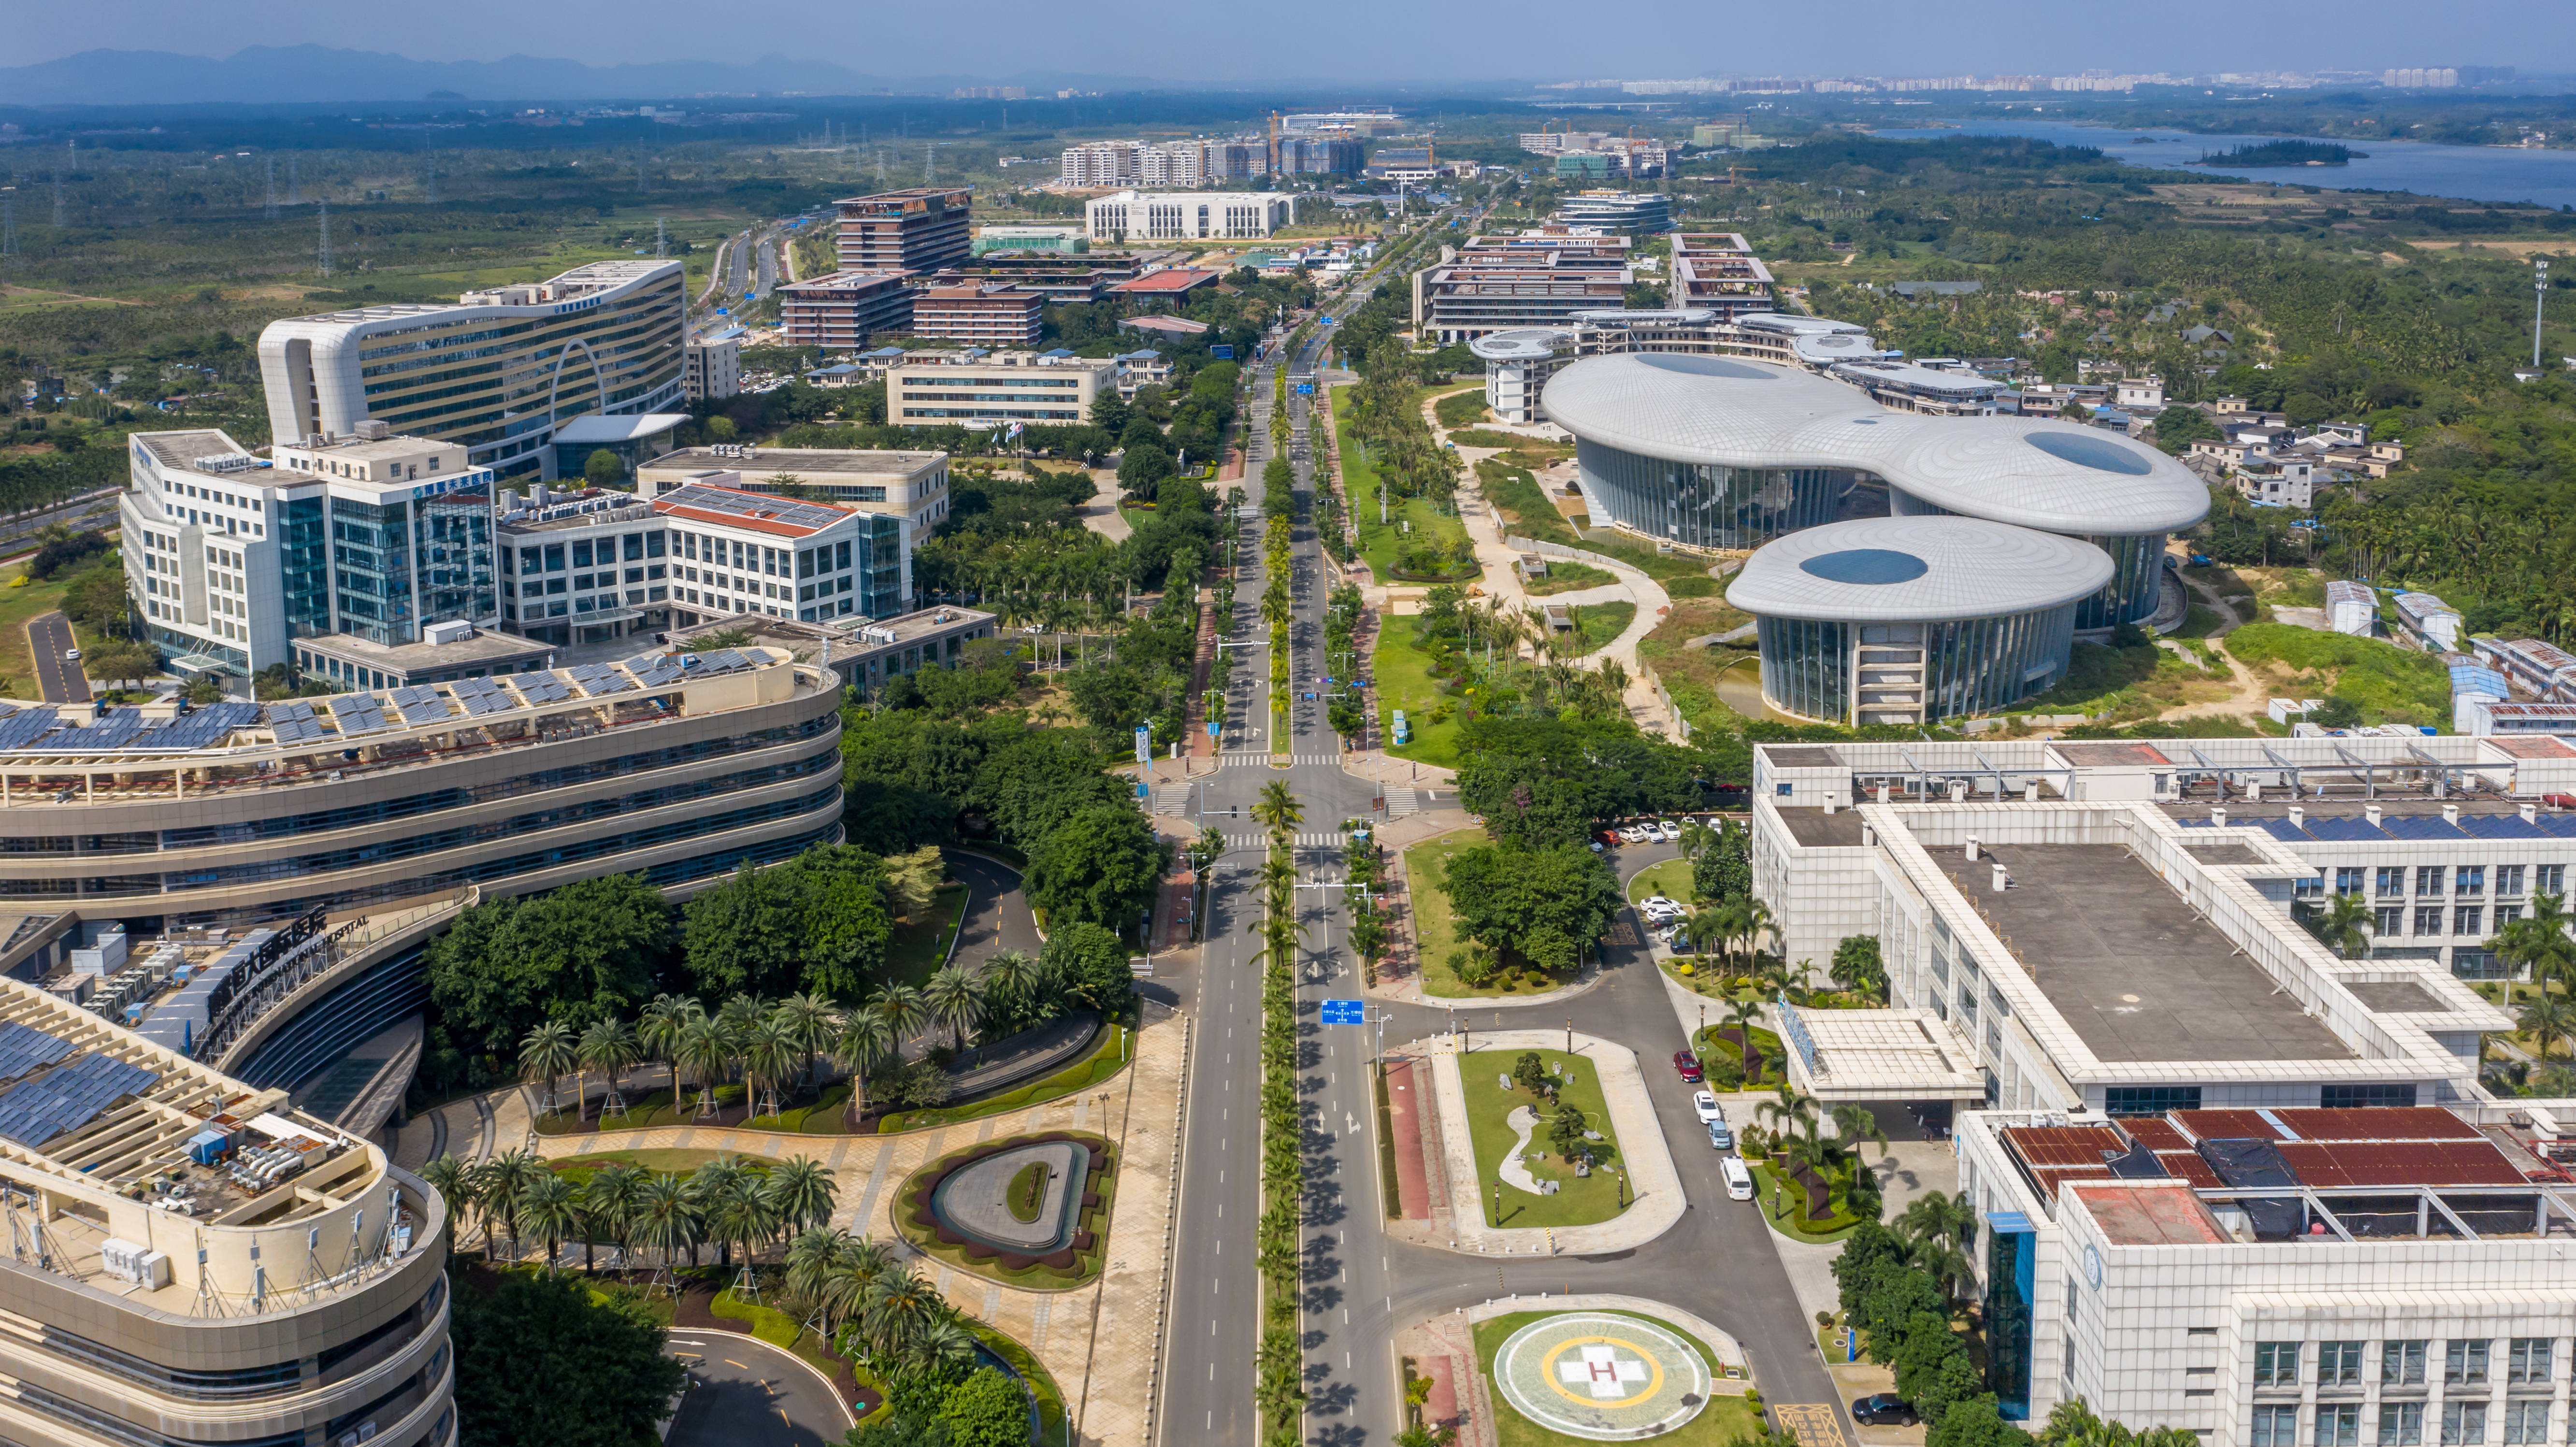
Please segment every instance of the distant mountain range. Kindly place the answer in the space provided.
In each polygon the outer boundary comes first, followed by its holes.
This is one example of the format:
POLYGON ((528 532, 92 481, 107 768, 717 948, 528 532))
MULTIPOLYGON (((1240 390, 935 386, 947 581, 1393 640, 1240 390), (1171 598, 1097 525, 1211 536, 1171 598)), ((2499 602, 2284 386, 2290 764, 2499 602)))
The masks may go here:
POLYGON ((98 49, 26 66, 0 68, 0 105, 36 106, 237 103, 416 103, 430 98, 481 101, 686 100, 706 93, 740 96, 944 95, 956 86, 1026 85, 1033 95, 1061 88, 1133 90, 1156 84, 1143 78, 1063 75, 992 77, 863 74, 831 62, 772 54, 746 64, 704 61, 594 66, 571 60, 514 55, 497 61, 429 62, 386 54, 305 45, 292 47, 254 46, 223 59, 163 52, 98 49))

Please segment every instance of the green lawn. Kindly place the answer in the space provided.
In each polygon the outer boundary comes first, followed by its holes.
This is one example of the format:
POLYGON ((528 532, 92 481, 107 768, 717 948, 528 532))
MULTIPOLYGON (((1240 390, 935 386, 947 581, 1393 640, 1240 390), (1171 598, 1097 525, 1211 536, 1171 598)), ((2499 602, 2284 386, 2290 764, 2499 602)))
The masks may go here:
MULTIPOLYGON (((1724 1447, 1728 1444, 1759 1440, 1765 1427, 1760 1413, 1740 1394, 1713 1394, 1700 1412, 1680 1428, 1654 1440, 1678 1447, 1724 1447)), ((1497 1414, 1496 1428, 1499 1447, 1587 1447, 1592 1439, 1574 1437, 1548 1430, 1520 1415, 1497 1391, 1492 1394, 1497 1414)), ((1479 1370, 1491 1383, 1494 1360, 1501 1346, 1522 1328, 1559 1312, 1536 1311, 1505 1314, 1474 1325, 1479 1370)), ((1614 1312, 1658 1325, 1699 1353, 1713 1380, 1723 1379, 1723 1369, 1703 1344, 1677 1327, 1641 1313, 1614 1312)))
POLYGON ((1451 393, 1440 398, 1434 405, 1434 414, 1442 428, 1449 429, 1468 428, 1487 420, 1490 415, 1486 405, 1482 386, 1478 385, 1451 393))
POLYGON ((1638 605, 1632 601, 1619 600, 1579 606, 1573 609, 1576 639, 1576 653, 1587 655, 1598 651, 1616 639, 1634 621, 1638 605))
MULTIPOLYGON (((1386 508, 1382 524, 1378 475, 1368 458, 1366 447, 1347 425, 1349 387, 1333 388, 1333 409, 1346 495, 1358 535, 1358 550, 1381 583, 1393 582, 1396 555, 1407 542, 1464 540, 1467 535, 1460 518, 1442 513, 1426 498, 1393 499, 1386 508), (1403 527, 1408 521, 1413 529, 1408 536, 1403 527)), ((1479 570, 1466 574, 1469 579, 1480 574, 1479 570)))
POLYGON ((1810 1222, 1803 1217, 1804 1189, 1792 1181, 1780 1189, 1781 1211, 1773 1211, 1774 1174, 1767 1162, 1748 1158, 1755 1184, 1755 1203, 1773 1230, 1793 1240, 1809 1244, 1834 1244, 1843 1241, 1857 1229, 1859 1221, 1841 1212, 1831 1221, 1823 1223, 1810 1222))
POLYGON ((1133 1030, 1123 1024, 1103 1031, 1093 1053, 1054 1074, 1000 1095, 962 1105, 891 1113, 880 1120, 878 1130, 882 1134, 956 1123, 1061 1098, 1107 1080, 1125 1068, 1132 1053, 1133 1030))
POLYGON ((1372 653, 1371 668, 1380 714, 1380 737, 1391 756, 1447 767, 1457 765, 1456 740, 1462 722, 1454 715, 1458 701, 1443 694, 1440 681, 1432 674, 1430 657, 1413 639, 1414 620, 1410 617, 1385 617, 1372 653), (1393 743, 1392 714, 1400 708, 1408 714, 1410 742, 1400 746, 1393 743), (1431 714, 1445 706, 1453 712, 1444 721, 1432 722, 1431 714))
POLYGON ((919 919, 898 922, 888 943, 884 982, 922 986, 948 956, 950 939, 963 916, 969 891, 964 884, 943 885, 933 903, 919 919))
POLYGON ((1657 894, 1687 902, 1692 885, 1692 862, 1685 859, 1674 859, 1648 867, 1638 872, 1628 883, 1627 896, 1632 903, 1657 894))
POLYGON ((1531 1174, 1541 1181, 1558 1180, 1562 1188, 1554 1195, 1536 1196, 1509 1185, 1501 1186, 1501 1219, 1495 1219, 1494 1190, 1498 1168, 1515 1144, 1516 1134, 1505 1122, 1515 1108, 1536 1103, 1545 1114, 1545 1102, 1522 1088, 1498 1089, 1497 1074, 1508 1074, 1524 1050, 1475 1051, 1458 1059, 1478 1168, 1479 1192, 1488 1225, 1514 1229, 1587 1225, 1609 1220, 1622 1213, 1620 1185, 1609 1166, 1622 1163, 1600 1089, 1598 1060, 1554 1050, 1536 1051, 1550 1072, 1572 1070, 1574 1079, 1560 1091, 1560 1100, 1584 1111, 1589 1126, 1607 1139, 1590 1144, 1602 1158, 1589 1177, 1579 1178, 1548 1146, 1545 1124, 1533 1135, 1532 1153, 1548 1153, 1547 1162, 1527 1161, 1531 1174))
POLYGON ((1585 589, 1617 582, 1617 576, 1604 570, 1581 563, 1562 559, 1550 559, 1547 574, 1524 585, 1524 591, 1532 596, 1546 596, 1585 589))
POLYGON ((690 1148, 657 1148, 595 1152, 579 1156, 550 1158, 547 1163, 551 1170, 570 1179, 578 1187, 586 1184, 590 1177, 611 1164, 631 1165, 655 1174, 685 1175, 722 1156, 730 1155, 755 1172, 766 1173, 772 1163, 764 1158, 732 1152, 690 1148))
POLYGON ((1707 596, 1716 591, 1706 572, 1716 558, 1688 552, 1661 553, 1649 544, 1605 531, 1579 536, 1546 496, 1533 474, 1500 458, 1487 458, 1475 466, 1487 500, 1513 517, 1512 534, 1568 545, 1599 553, 1638 569, 1667 586, 1669 592, 1677 581, 1686 588, 1674 596, 1707 596))

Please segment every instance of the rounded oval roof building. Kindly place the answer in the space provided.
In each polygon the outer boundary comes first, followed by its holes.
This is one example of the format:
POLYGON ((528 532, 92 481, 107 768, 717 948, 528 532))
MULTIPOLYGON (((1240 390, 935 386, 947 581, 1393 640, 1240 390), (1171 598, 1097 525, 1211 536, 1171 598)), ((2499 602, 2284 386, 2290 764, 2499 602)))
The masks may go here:
POLYGON ((1869 472, 1918 503, 1942 511, 2079 536, 2167 534, 2197 524, 2208 513, 2208 490, 2196 475, 2154 449, 2109 432, 2068 422, 2016 416, 1940 417, 1894 412, 1846 383, 1733 357, 1633 353, 1587 359, 1562 367, 1546 385, 1546 415, 1581 439, 1639 456, 1686 464, 1740 468, 1835 468, 1869 472))
POLYGON ((2078 540, 2025 528, 1960 517, 1912 516, 1839 522, 1793 533, 1757 550, 1726 587, 1727 604, 1758 616, 1861 622, 1962 620, 2039 612, 2070 605, 2097 593, 2113 577, 2113 563, 2102 550, 2078 540))

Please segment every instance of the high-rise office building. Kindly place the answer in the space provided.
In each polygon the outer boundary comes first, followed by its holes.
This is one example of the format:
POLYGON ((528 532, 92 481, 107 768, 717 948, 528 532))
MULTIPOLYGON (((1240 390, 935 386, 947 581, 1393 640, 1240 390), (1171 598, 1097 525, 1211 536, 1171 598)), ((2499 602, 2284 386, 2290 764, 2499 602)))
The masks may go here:
POLYGON ((844 272, 932 271, 965 262, 971 256, 971 192, 964 187, 915 187, 838 201, 838 268, 844 272))
POLYGON ((593 263, 543 282, 464 293, 455 304, 393 303, 281 320, 263 330, 259 348, 272 432, 280 442, 353 434, 361 421, 381 421, 395 433, 465 445, 465 463, 508 474, 549 469, 553 431, 561 423, 586 415, 647 413, 681 400, 685 287, 680 261, 638 260, 593 263))

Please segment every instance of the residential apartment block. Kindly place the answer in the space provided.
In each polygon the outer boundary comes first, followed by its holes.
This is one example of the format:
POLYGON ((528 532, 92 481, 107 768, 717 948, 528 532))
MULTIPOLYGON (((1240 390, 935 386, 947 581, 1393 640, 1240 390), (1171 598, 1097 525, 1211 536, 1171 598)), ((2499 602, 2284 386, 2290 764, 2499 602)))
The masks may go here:
POLYGON ((971 253, 971 191, 964 187, 915 187, 838 201, 838 269, 843 272, 930 272, 966 261, 971 253))
POLYGON ((640 260, 593 263, 543 282, 465 293, 456 304, 392 303, 272 322, 261 334, 259 354, 272 432, 279 441, 354 433, 362 420, 383 423, 395 433, 463 444, 467 463, 505 474, 550 472, 554 428, 584 415, 652 413, 682 399, 685 295, 681 262, 640 260))
POLYGON ((844 271, 774 288, 780 300, 782 330, 789 344, 844 350, 863 348, 876 334, 905 332, 913 321, 915 292, 908 284, 909 272, 844 271))
POLYGON ((1091 199, 1086 206, 1086 228, 1093 241, 1128 241, 1265 238, 1295 222, 1295 199, 1279 192, 1144 192, 1129 190, 1091 199))
POLYGON ((684 348, 683 396, 690 401, 719 401, 735 397, 740 391, 740 348, 747 331, 740 327, 726 327, 689 341, 684 348))
POLYGON ((888 421, 904 426, 985 425, 1012 422, 1075 426, 1087 419, 1094 398, 1117 387, 1117 365, 1109 359, 1084 359, 1065 352, 1043 354, 1021 351, 951 361, 905 362, 888 372, 888 421))

